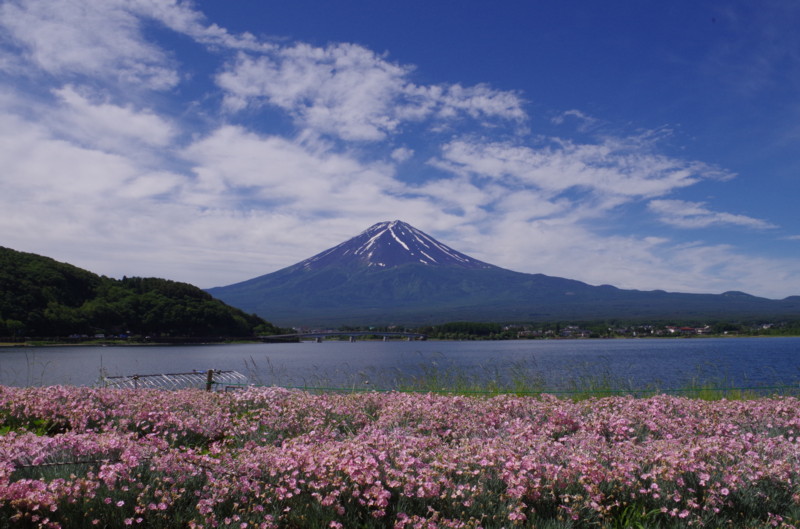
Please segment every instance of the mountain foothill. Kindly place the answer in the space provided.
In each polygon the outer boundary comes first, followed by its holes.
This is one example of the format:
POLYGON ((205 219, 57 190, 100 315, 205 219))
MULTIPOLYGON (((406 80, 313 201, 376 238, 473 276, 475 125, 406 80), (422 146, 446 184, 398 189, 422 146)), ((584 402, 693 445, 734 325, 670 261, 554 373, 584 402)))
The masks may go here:
POLYGON ((50 258, 0 247, 0 340, 18 341, 24 337, 61 338, 67 337, 82 338, 98 336, 134 336, 166 339, 252 337, 258 335, 279 333, 279 329, 260 317, 229 306, 200 289, 189 284, 155 278, 125 277, 119 280, 108 278, 50 258))

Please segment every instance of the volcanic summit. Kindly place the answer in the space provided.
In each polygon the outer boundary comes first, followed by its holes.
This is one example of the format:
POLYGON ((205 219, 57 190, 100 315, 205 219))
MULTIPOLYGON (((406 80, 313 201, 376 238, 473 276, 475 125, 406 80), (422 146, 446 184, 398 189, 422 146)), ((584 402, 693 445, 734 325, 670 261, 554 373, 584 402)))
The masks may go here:
POLYGON ((470 269, 487 269, 496 267, 472 258, 441 243, 423 232, 404 222, 397 220, 389 222, 381 222, 372 226, 357 236, 301 262, 293 266, 309 270, 315 270, 331 266, 345 266, 356 265, 372 267, 391 268, 412 263, 419 263, 425 265, 452 267, 470 269))

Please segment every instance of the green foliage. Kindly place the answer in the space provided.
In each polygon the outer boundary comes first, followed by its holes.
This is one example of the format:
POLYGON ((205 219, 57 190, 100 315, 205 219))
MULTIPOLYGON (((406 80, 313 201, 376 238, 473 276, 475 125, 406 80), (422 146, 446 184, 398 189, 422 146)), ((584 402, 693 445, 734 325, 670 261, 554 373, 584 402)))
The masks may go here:
POLYGON ((439 339, 499 339, 513 337, 510 335, 506 336, 501 325, 496 323, 476 322, 452 322, 423 328, 422 332, 432 338, 439 339))
POLYGON ((16 339, 23 337, 60 337, 98 334, 187 337, 247 337, 259 334, 275 334, 280 330, 261 318, 228 306, 197 287, 188 284, 163 279, 134 277, 117 280, 105 277, 44 257, 0 247, 0 335, 16 339))

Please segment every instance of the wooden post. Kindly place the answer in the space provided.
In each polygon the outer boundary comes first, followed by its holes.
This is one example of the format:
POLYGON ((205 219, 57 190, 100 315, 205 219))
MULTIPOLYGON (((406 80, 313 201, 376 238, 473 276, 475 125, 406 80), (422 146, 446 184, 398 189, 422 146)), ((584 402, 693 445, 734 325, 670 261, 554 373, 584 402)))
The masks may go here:
POLYGON ((211 391, 213 383, 213 371, 214 370, 210 369, 207 371, 206 386, 206 391, 211 391))

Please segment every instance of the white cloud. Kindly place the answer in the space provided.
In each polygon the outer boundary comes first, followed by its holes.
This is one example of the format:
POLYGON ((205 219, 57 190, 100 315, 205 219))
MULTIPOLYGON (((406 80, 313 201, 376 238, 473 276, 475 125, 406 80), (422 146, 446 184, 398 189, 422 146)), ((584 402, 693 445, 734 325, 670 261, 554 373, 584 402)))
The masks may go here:
POLYGON ((219 74, 218 83, 228 91, 227 104, 234 109, 239 108, 249 99, 260 99, 286 110, 305 126, 327 133, 335 133, 348 140, 378 140, 394 130, 401 123, 391 105, 406 72, 403 68, 389 63, 362 47, 342 44, 323 49, 301 44, 280 51, 273 57, 265 56, 254 58, 241 54, 232 70, 219 74))
POLYGON ((235 63, 217 77, 217 83, 226 91, 225 104, 230 111, 238 111, 250 104, 270 104, 287 111, 300 126, 347 140, 378 141, 396 132, 403 123, 433 117, 451 119, 464 115, 474 118, 489 119, 493 118, 523 120, 525 116, 520 98, 514 93, 494 90, 484 84, 466 88, 456 85, 417 86, 410 81, 412 68, 395 64, 365 48, 354 44, 333 44, 321 49, 303 43, 277 49, 271 53, 255 57, 241 52, 235 63))
POLYGON ((326 151, 315 151, 297 143, 275 136, 260 136, 239 127, 225 126, 187 148, 184 157, 195 165, 194 171, 199 178, 194 190, 202 194, 202 200, 216 202, 219 198, 241 201, 240 193, 251 199, 260 199, 270 203, 270 207, 297 206, 308 210, 329 209, 329 203, 347 198, 350 204, 359 203, 364 196, 371 200, 374 192, 390 191, 397 186, 391 178, 391 168, 381 164, 365 165, 350 157, 326 151))
POLYGON ((128 9, 143 17, 152 19, 175 31, 189 36, 203 44, 214 47, 260 51, 271 49, 271 44, 260 41, 250 33, 232 34, 225 29, 213 23, 208 24, 204 15, 199 11, 195 10, 192 2, 169 0, 117 0, 119 7, 123 9, 128 9))
POLYGON ((594 230, 592 226, 574 222, 557 211, 533 219, 526 216, 520 204, 514 204, 508 215, 485 216, 481 221, 467 221, 450 229, 441 240, 479 259, 514 270, 580 280, 594 285, 607 284, 626 289, 719 293, 731 290, 740 290, 777 299, 800 293, 800 272, 794 259, 766 258, 749 255, 730 245, 699 243, 677 243, 666 238, 609 233, 594 230))
MULTIPOLYGON (((163 242, 163 235, 180 222, 179 205, 165 205, 163 197, 176 191, 186 181, 182 176, 162 170, 153 171, 126 157, 80 146, 52 136, 47 129, 9 114, 1 114, 0 119, 0 156, 5 168, 0 177, 3 192, 0 196, 0 233, 4 233, 4 244, 20 250, 31 251, 54 257, 70 255, 74 264, 81 265, 81 256, 105 254, 101 260, 119 259, 118 270, 138 261, 120 258, 120 252, 142 248, 142 241, 152 241, 153 253, 158 253, 156 241, 163 242)), ((109 269, 98 269, 98 273, 110 273, 109 269)), ((144 260, 147 253, 141 253, 138 260, 144 260)))
POLYGON ((94 102, 70 85, 52 91, 64 103, 51 120, 53 129, 70 136, 86 144, 101 148, 118 151, 130 150, 131 146, 164 147, 169 145, 178 132, 172 124, 150 111, 138 111, 130 106, 119 106, 106 102, 94 102))
POLYGON ((411 158, 414 154, 414 150, 405 147, 401 147, 393 150, 391 154, 391 158, 395 161, 399 163, 406 161, 411 158))
POLYGON ((98 201, 102 202, 102 196, 120 187, 127 179, 136 177, 136 170, 122 157, 90 149, 82 148, 60 139, 54 138, 44 129, 24 122, 14 116, 6 114, 0 120, 0 158, 4 163, 4 189, 18 201, 40 204, 55 201, 72 201, 76 204, 98 201))
POLYGON ((741 215, 713 211, 705 207, 705 203, 679 200, 653 200, 648 204, 648 208, 659 216, 660 221, 673 226, 684 228, 702 228, 714 225, 732 225, 758 229, 776 228, 776 226, 763 220, 741 215))
POLYGON ((534 190, 517 190, 509 193, 507 189, 498 198, 493 209, 506 221, 512 221, 521 222, 520 227, 533 222, 542 220, 568 217, 575 213, 574 204, 567 200, 563 199, 550 200, 542 196, 542 194, 534 190))
POLYGON ((607 139, 600 144, 577 144, 562 140, 555 146, 536 148, 505 143, 464 140, 457 140, 443 146, 442 157, 431 162, 436 167, 456 173, 503 180, 514 186, 528 186, 556 195, 570 189, 585 189, 600 194, 624 197, 649 197, 662 195, 674 190, 692 185, 707 177, 717 177, 719 170, 698 162, 687 162, 650 152, 635 142, 607 139))
POLYGON ((670 290, 674 284, 679 291, 720 293, 731 290, 739 290, 779 299, 799 292, 796 286, 800 277, 795 261, 791 259, 769 258, 746 254, 731 245, 694 243, 666 246, 657 255, 656 267, 644 269, 634 281, 643 284, 642 288, 652 288, 652 284, 661 284, 663 289, 670 290), (660 280, 654 277, 655 273, 664 274, 660 280))
POLYGON ((437 209, 456 215, 464 220, 468 219, 473 222, 477 222, 486 216, 485 208, 490 205, 502 192, 495 187, 479 187, 465 178, 452 178, 431 181, 413 188, 414 192, 431 199, 436 205, 437 209))
POLYGON ((528 117, 522 108, 522 101, 518 93, 512 92, 495 90, 486 84, 481 84, 469 87, 463 87, 459 84, 449 85, 417 86, 411 85, 406 87, 407 94, 413 97, 421 98, 423 102, 422 108, 426 110, 432 107, 440 118, 454 118, 463 112, 475 119, 498 117, 509 120, 523 121, 528 117))
POLYGON ((214 48, 262 51, 273 48, 271 44, 260 42, 251 34, 233 35, 215 24, 207 24, 202 13, 193 9, 192 3, 169 0, 9 0, 0 5, 0 26, 8 35, 7 41, 17 46, 27 60, 3 59, 0 68, 8 71, 25 70, 33 66, 51 75, 71 78, 77 75, 106 80, 129 89, 139 87, 163 91, 174 87, 181 81, 180 66, 171 53, 163 49, 145 36, 148 24, 159 25, 189 36, 199 43, 214 48))
POLYGON ((174 87, 180 79, 170 57, 162 49, 142 38, 142 20, 119 0, 74 1, 28 0, 11 0, 0 5, 0 22, 31 63, 49 74, 56 76, 79 74, 97 78, 113 79, 124 84, 142 85, 159 90, 174 87))
POLYGON ((578 130, 585 132, 598 122, 598 120, 576 109, 572 109, 564 112, 552 118, 551 121, 553 124, 560 125, 571 118, 577 120, 578 124, 578 130))

